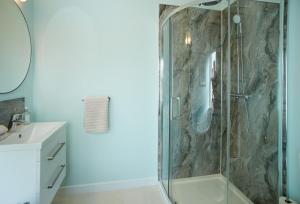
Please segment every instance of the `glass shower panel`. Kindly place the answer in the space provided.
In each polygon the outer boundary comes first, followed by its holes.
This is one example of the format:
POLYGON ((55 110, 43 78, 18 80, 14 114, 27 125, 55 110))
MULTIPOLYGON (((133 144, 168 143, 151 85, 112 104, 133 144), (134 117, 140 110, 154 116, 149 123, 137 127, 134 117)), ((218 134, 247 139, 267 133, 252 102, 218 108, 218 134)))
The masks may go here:
POLYGON ((169 133, 170 125, 170 79, 169 75, 171 68, 171 62, 172 60, 170 43, 171 37, 171 31, 170 33, 171 25, 169 20, 162 27, 161 45, 162 43, 161 51, 160 68, 161 66, 160 75, 161 79, 160 80, 160 103, 161 109, 160 107, 161 133, 162 136, 161 141, 161 178, 162 184, 167 192, 169 192, 169 164, 170 160, 169 156, 170 146, 169 147, 170 139, 170 131, 169 133))
POLYGON ((174 203, 181 204, 198 204, 200 201, 204 203, 226 202, 226 179, 220 173, 221 135, 223 131, 221 128, 222 118, 222 85, 221 81, 222 75, 221 65, 223 38, 221 31, 221 10, 210 10, 197 7, 189 7, 178 12, 170 18, 171 28, 171 52, 172 56, 170 78, 170 105, 171 107, 170 120, 170 196, 174 203))
MULTIPOLYGON (((278 144, 278 139, 280 135, 279 119, 281 114, 280 109, 280 97, 279 93, 280 77, 280 65, 279 61, 280 51, 279 47, 280 43, 280 5, 279 1, 271 1, 236 0, 231 6, 231 43, 230 47, 231 51, 231 92, 229 93, 231 97, 231 105, 230 116, 231 120, 230 135, 230 146, 226 145, 222 146, 230 149, 230 165, 229 180, 230 182, 229 189, 236 189, 236 193, 240 194, 243 198, 241 203, 268 204, 277 204, 279 199, 278 186, 278 157, 279 153, 278 144)), ((229 203, 235 203, 233 194, 229 194, 229 203)), ((223 14, 227 17, 228 12, 223 14)))

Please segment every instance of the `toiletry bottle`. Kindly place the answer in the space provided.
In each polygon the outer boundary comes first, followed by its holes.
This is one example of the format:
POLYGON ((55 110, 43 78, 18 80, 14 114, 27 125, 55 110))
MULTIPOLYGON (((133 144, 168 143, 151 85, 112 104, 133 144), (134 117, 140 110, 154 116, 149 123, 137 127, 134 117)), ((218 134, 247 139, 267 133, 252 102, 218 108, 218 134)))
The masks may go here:
POLYGON ((26 123, 27 125, 30 124, 31 120, 30 119, 30 113, 27 107, 25 107, 24 118, 25 125, 26 123))

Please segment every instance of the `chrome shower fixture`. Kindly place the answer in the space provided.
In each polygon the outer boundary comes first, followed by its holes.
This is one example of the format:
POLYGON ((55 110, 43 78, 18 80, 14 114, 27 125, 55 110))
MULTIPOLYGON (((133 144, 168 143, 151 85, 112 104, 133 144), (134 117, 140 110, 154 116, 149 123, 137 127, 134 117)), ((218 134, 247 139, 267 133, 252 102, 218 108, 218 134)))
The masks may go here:
POLYGON ((199 4, 199 6, 213 6, 218 4, 223 0, 206 0, 208 1, 199 4))
POLYGON ((235 24, 237 24, 241 23, 241 19, 240 15, 237 14, 233 16, 233 20, 235 24))

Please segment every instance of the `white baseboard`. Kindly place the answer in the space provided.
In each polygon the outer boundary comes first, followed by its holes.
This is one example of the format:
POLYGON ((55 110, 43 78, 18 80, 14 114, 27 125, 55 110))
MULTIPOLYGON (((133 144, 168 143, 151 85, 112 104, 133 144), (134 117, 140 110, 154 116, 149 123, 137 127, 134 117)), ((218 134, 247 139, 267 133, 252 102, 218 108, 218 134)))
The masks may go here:
POLYGON ((158 181, 157 178, 141 178, 143 179, 128 180, 114 181, 110 182, 96 183, 80 185, 76 185, 68 186, 61 187, 58 193, 59 195, 74 194, 84 193, 101 192, 117 190, 134 188, 150 186, 158 185, 158 181))

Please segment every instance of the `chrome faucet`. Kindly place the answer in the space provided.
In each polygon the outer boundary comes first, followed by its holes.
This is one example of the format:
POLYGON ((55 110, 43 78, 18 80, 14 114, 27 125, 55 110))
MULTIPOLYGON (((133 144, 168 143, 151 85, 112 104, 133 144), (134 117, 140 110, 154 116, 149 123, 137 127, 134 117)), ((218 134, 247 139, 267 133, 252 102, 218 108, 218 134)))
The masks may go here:
POLYGON ((11 126, 10 131, 15 131, 17 126, 20 125, 26 124, 25 119, 25 114, 23 113, 18 113, 20 114, 15 114, 13 115, 11 120, 10 122, 11 126))

